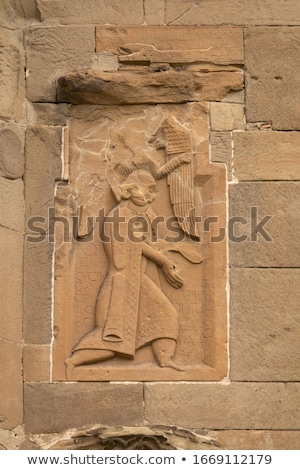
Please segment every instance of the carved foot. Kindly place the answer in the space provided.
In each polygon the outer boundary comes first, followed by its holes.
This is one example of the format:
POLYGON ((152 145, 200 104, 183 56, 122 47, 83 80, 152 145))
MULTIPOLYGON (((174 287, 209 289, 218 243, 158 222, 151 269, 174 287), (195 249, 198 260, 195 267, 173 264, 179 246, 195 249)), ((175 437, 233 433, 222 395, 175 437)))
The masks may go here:
POLYGON ((161 367, 169 367, 179 371, 185 371, 186 369, 182 366, 180 366, 176 364, 172 361, 171 360, 165 365, 161 367))
POLYGON ((73 358, 69 358, 65 360, 66 370, 66 376, 68 380, 71 380, 73 372, 75 365, 71 359, 73 358))

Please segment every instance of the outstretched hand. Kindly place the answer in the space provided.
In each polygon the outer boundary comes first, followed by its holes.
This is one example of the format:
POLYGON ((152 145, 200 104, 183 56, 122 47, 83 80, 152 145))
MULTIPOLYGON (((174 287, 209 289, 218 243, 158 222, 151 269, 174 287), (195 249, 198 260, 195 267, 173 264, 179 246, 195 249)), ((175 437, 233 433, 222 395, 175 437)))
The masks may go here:
POLYGON ((183 283, 182 279, 177 275, 175 271, 175 267, 172 262, 168 261, 165 261, 161 268, 165 278, 168 283, 173 287, 177 289, 181 287, 183 283))

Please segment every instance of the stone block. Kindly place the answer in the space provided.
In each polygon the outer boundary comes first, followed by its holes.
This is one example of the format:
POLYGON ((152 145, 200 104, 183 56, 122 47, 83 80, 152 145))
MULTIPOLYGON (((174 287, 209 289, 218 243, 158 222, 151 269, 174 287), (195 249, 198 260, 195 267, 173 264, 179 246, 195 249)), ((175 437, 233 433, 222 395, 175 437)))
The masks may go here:
POLYGON ((300 182, 246 182, 230 186, 229 195, 230 199, 229 204, 229 243, 230 265, 234 267, 300 267, 300 258, 298 234, 299 230, 300 192, 300 182))
POLYGON ((165 1, 163 0, 144 0, 144 22, 148 25, 163 25, 165 21, 165 1))
POLYGON ((210 431, 207 436, 216 440, 219 444, 221 449, 234 450, 299 450, 300 435, 300 431, 287 431, 289 430, 281 431, 259 430, 255 431, 251 430, 237 430, 233 431, 210 431))
POLYGON ((210 132, 211 159, 211 161, 216 162, 225 163, 227 167, 227 176, 229 181, 232 180, 232 132, 210 132))
POLYGON ((19 425, 23 422, 23 398, 22 375, 22 354, 21 345, 7 340, 0 339, 0 367, 1 371, 0 392, 1 399, 0 406, 0 428, 7 429, 12 429, 19 425))
POLYGON ((240 104, 244 104, 245 99, 245 95, 244 90, 240 90, 242 91, 234 91, 230 92, 223 98, 222 102, 235 103, 240 104))
POLYGON ((1 261, 0 278, 1 291, 0 298, 0 303, 1 307, 0 312, 1 338, 10 341, 19 342, 22 338, 22 303, 23 281, 23 234, 17 232, 12 229, 3 228, 0 224, 0 257, 1 261))
MULTIPOLYGON (((246 113, 247 121, 253 122, 262 121, 272 122, 273 129, 282 130, 300 130, 300 117, 299 113, 300 101, 299 93, 295 92, 299 86, 300 50, 300 27, 256 27, 245 30, 246 83, 246 92, 247 108, 246 113)), ((295 18, 300 16, 300 12, 298 7, 298 14, 295 18)))
POLYGON ((32 124, 36 124, 38 126, 66 126, 67 124, 68 108, 67 104, 62 103, 60 104, 36 103, 32 105, 32 124))
POLYGON ((290 0, 287 2, 278 2, 278 0, 267 0, 262 3, 260 0, 250 0, 246 3, 241 0, 230 0, 226 1, 226 8, 222 8, 217 0, 207 0, 204 2, 196 2, 193 0, 166 0, 166 23, 169 25, 219 25, 227 24, 234 25, 291 25, 300 24, 300 16, 298 0, 290 0))
POLYGON ((0 226, 8 229, 13 231, 23 233, 24 225, 24 185, 22 179, 14 180, 9 180, 0 176, 0 198, 1 202, 0 209, 0 226))
POLYGON ((24 380, 27 382, 50 381, 50 359, 51 351, 49 345, 25 345, 23 349, 23 358, 24 380))
POLYGON ((21 33, 14 31, 4 30, 4 27, 0 33, 0 59, 1 63, 0 78, 0 99, 1 105, 0 114, 0 118, 7 120, 14 120, 18 121, 24 118, 23 107, 23 103, 25 96, 25 78, 24 69, 25 63, 24 54, 21 43, 22 39, 21 33))
POLYGON ((23 441, 24 437, 24 432, 23 427, 20 425, 15 428, 11 430, 0 429, 0 450, 19 450, 20 443, 23 441))
POLYGON ((108 426, 126 425, 131 426, 137 426, 143 424, 143 386, 137 383, 124 385, 104 383, 80 383, 64 384, 52 383, 44 384, 29 384, 25 385, 25 423, 27 433, 55 433, 64 431, 71 428, 78 428, 91 425, 108 426))
POLYGON ((165 384, 145 384, 145 418, 150 425, 170 425, 197 429, 232 430, 239 429, 258 430, 262 429, 269 430, 299 430, 300 414, 298 406, 300 395, 300 383, 233 383, 226 385, 213 383, 209 384, 165 384))
POLYGON ((133 27, 119 27, 107 26, 96 28, 96 51, 101 52, 106 50, 119 55, 120 62, 156 62, 160 63, 164 62, 178 64, 204 61, 207 72, 207 63, 220 64, 240 64, 244 63, 243 42, 243 28, 217 27, 206 28, 190 27, 153 26, 133 27))
POLYGON ((43 243, 26 241, 24 251, 24 338, 27 343, 40 344, 49 344, 50 342, 52 333, 51 326, 52 290, 52 269, 53 247, 46 239, 43 243))
POLYGON ((300 361, 300 353, 298 345, 298 340, 300 332, 300 293, 299 289, 300 279, 300 269, 241 269, 237 268, 230 271, 230 284, 231 288, 230 307, 231 338, 230 345, 230 379, 236 381, 299 381, 300 373, 298 365, 300 361))
POLYGON ((245 129, 244 108, 242 104, 212 102, 210 105, 210 119, 211 129, 214 131, 222 131, 241 130, 245 129))
POLYGON ((113 73, 89 71, 69 74, 60 78, 58 84, 57 101, 75 104, 96 104, 113 105, 136 104, 181 103, 192 101, 215 100, 220 100, 231 90, 240 90, 243 86, 243 75, 239 72, 210 72, 204 73, 170 69, 165 71, 150 72, 146 71, 133 72, 128 70, 113 73))
POLYGON ((0 130, 0 176, 5 176, 6 178, 13 179, 22 178, 24 174, 24 153, 23 148, 24 134, 22 130, 13 124, 8 126, 4 124, 0 130))
POLYGON ((85 0, 83 3, 82 0, 37 0, 39 10, 41 14, 42 21, 50 19, 56 19, 62 24, 142 24, 144 20, 143 0, 126 0, 126 4, 117 0, 111 0, 108 2, 105 0, 85 0))
POLYGON ((234 142, 234 165, 235 175, 239 181, 280 180, 300 180, 300 132, 291 132, 249 131, 247 132, 233 132, 234 142))
MULTIPOLYGON (((95 49, 95 31, 93 26, 72 26, 68 27, 60 26, 51 26, 49 27, 35 27, 28 30, 26 36, 25 42, 27 51, 27 96, 30 101, 35 102, 56 102, 56 82, 57 78, 66 73, 77 70, 80 70, 92 67, 93 57, 95 49)), ((53 6, 55 2, 47 2, 53 6)), ((58 2, 64 6, 66 2, 58 2)), ((89 13, 93 14, 92 8, 89 13)))
POLYGON ((59 127, 32 127, 27 130, 26 137, 26 156, 25 179, 25 197, 26 203, 25 214, 27 227, 25 231, 30 232, 30 228, 34 223, 32 217, 42 217, 46 220, 39 220, 40 224, 45 227, 45 222, 48 221, 48 209, 54 207, 54 195, 55 181, 60 179, 62 171, 62 163, 61 159, 62 151, 62 129, 59 127))

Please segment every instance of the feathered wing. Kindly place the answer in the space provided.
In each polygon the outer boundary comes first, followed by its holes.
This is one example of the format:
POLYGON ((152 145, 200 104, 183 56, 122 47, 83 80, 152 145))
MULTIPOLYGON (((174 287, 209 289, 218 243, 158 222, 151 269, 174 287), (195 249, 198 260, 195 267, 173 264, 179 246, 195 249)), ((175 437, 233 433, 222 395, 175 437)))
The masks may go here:
POLYGON ((195 216, 198 211, 196 207, 194 185, 194 171, 192 147, 189 131, 182 126, 174 117, 168 117, 163 123, 161 127, 163 131, 166 143, 167 163, 161 168, 159 177, 163 176, 168 173, 167 179, 170 190, 170 197, 174 212, 174 214, 177 219, 179 225, 185 233, 191 236, 199 238, 195 216))

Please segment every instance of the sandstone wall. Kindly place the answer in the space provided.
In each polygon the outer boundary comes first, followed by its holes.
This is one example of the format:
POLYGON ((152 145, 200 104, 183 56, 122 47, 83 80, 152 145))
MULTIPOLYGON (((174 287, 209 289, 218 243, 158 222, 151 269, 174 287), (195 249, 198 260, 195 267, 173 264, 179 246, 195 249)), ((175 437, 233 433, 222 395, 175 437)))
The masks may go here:
MULTIPOLYGON (((299 341, 300 327, 299 293, 300 253, 298 239, 300 203, 300 120, 299 109, 300 13, 298 0, 248 0, 227 0, 226 7, 218 0, 109 0, 2 0, 0 7, 1 30, 0 35, 0 192, 1 310, 0 365, 1 371, 0 448, 35 448, 46 444, 58 433, 65 434, 70 429, 118 426, 177 426, 212 437, 223 449, 299 449, 300 433, 299 405, 300 399, 299 341), (214 56, 214 66, 226 65, 244 73, 244 88, 209 101, 210 159, 226 165, 228 182, 228 216, 238 222, 229 227, 228 256, 228 375, 222 382, 164 383, 123 383, 57 382, 52 380, 53 310, 53 244, 45 240, 37 244, 28 242, 28 220, 34 216, 48 218, 48 207, 54 207, 56 182, 64 180, 63 156, 69 104, 56 102, 57 79, 62 76, 87 69, 97 72, 114 72, 124 66, 124 61, 112 42, 103 49, 99 44, 104 25, 142 28, 144 37, 154 41, 169 28, 180 28, 179 47, 186 41, 185 28, 201 28, 204 44, 208 37, 218 37, 231 47, 214 56)), ((210 64, 211 57, 207 56, 202 61, 210 64)))

